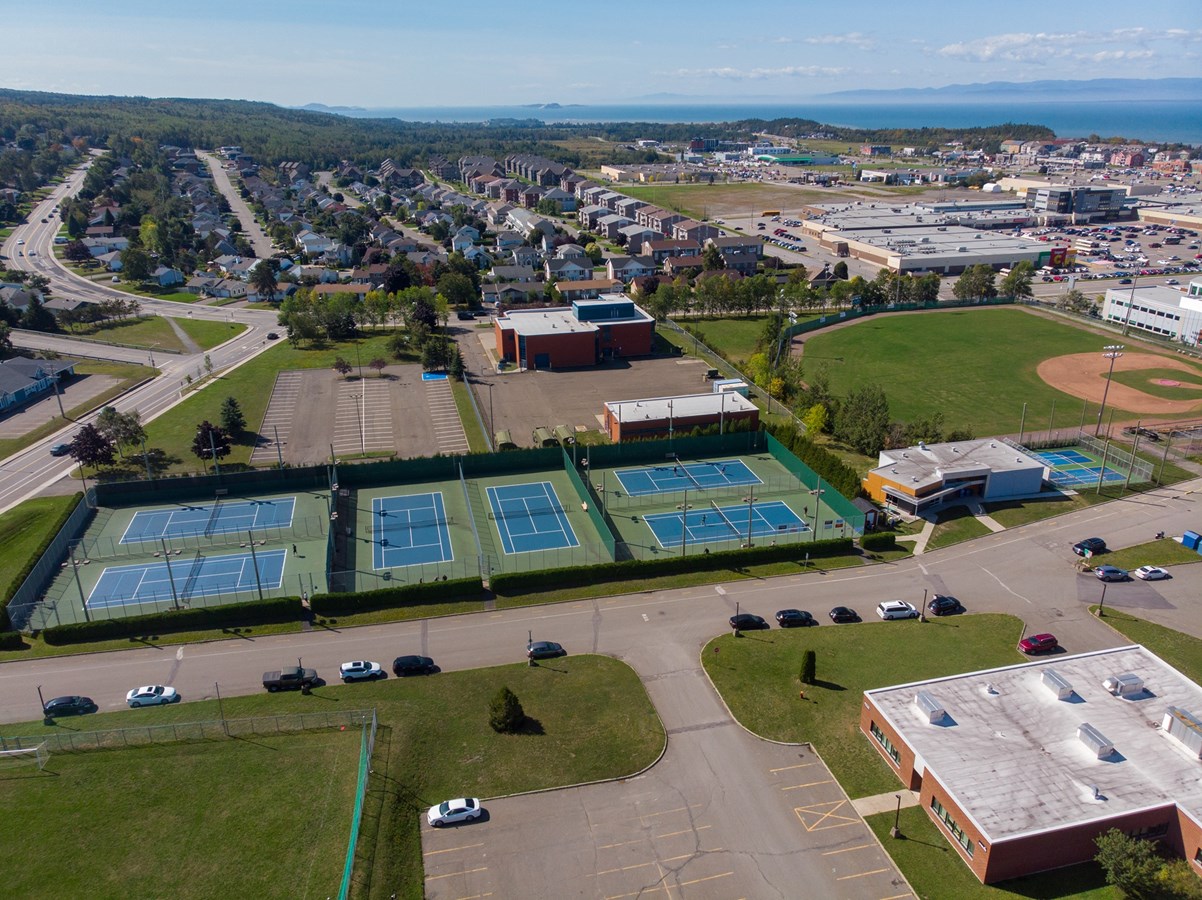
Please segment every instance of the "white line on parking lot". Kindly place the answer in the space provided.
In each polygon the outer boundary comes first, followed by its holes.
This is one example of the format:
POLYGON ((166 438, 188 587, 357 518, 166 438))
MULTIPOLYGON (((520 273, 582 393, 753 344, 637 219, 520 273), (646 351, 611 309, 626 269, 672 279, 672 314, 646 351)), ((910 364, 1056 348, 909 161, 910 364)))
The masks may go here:
POLYGON ((703 825, 692 828, 668 833, 653 836, 657 839, 676 836, 684 834, 689 834, 709 829, 713 826, 710 825, 703 825))
POLYGON ((839 877, 835 880, 846 880, 878 874, 891 871, 889 868, 880 868, 880 869, 849 875, 839 877))
POLYGON ((822 855, 832 855, 875 847, 876 845, 870 843, 846 848, 823 852, 822 855))
POLYGON ((462 875, 470 874, 482 871, 486 871, 488 867, 479 867, 472 869, 438 875, 434 875, 426 876, 425 880, 429 881, 462 875))
POLYGON ((802 764, 797 764, 789 766, 769 769, 769 771, 774 774, 780 772, 816 765, 818 763, 804 763, 802 764))
POLYGON ((779 789, 782 791, 786 791, 820 785, 833 783, 833 779, 828 779, 819 781, 783 787, 779 789))
POLYGON ((428 856, 461 850, 477 848, 485 845, 483 842, 475 844, 437 850, 427 851, 422 856, 428 856))

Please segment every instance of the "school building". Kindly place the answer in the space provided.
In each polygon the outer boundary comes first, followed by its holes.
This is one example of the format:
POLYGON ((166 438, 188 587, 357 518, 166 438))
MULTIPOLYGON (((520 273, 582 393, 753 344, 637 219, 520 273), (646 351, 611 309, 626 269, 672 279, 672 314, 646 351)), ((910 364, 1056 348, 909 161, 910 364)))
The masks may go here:
POLYGON ((759 409, 749 399, 734 391, 624 401, 605 402, 603 414, 604 429, 615 444, 625 439, 655 437, 670 437, 677 433, 685 433, 695 428, 718 425, 723 428, 736 421, 746 423, 752 431, 759 427, 759 409))
POLYGON ((865 691, 859 724, 863 734, 907 788, 917 793, 920 805, 973 874, 985 884, 1064 867, 1095 858, 1095 838, 1113 828, 1136 838, 1153 840, 1189 862, 1195 874, 1202 874, 1202 688, 1142 646, 1129 646, 865 691))
POLYGON ((651 354, 655 319, 623 295, 605 295, 597 299, 576 301, 568 308, 509 310, 495 319, 496 350, 498 357, 521 368, 540 369, 592 366, 611 358, 647 356, 651 354))

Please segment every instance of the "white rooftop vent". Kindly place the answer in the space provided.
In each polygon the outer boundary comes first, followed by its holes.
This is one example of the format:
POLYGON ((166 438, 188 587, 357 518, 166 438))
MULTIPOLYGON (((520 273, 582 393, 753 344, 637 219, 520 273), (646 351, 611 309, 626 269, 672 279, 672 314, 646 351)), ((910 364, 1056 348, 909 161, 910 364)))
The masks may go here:
POLYGON ((924 441, 919 441, 919 442, 918 446, 920 450, 926 450, 926 446, 924 441))
POLYGON ((1190 753, 1202 759, 1202 720, 1188 712, 1177 707, 1169 706, 1166 711, 1162 723, 1162 728, 1171 736, 1184 745, 1190 753))
POLYGON ((914 697, 914 704, 928 719, 929 723, 934 724, 941 722, 946 715, 946 711, 940 702, 930 693, 926 691, 919 691, 914 697))
POLYGON ((1074 689, 1070 682, 1053 669, 1044 669, 1041 674, 1041 684, 1048 688, 1056 695, 1058 700, 1068 700, 1074 693, 1074 689))
POLYGON ((1112 755, 1115 751, 1114 745, 1094 727, 1088 723, 1082 723, 1077 730, 1077 736, 1080 741, 1093 752, 1098 759, 1104 759, 1112 755))
POLYGON ((1103 682, 1103 687, 1110 693, 1119 697, 1123 697, 1142 693, 1144 689, 1144 683, 1141 677, 1133 673, 1128 672, 1112 676, 1103 682))

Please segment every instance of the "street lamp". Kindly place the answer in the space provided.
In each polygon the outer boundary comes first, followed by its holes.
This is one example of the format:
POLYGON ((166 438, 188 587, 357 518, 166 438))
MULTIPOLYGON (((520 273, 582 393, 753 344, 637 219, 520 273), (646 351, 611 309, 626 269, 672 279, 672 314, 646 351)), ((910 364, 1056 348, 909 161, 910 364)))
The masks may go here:
POLYGON ((1109 359, 1109 365, 1105 387, 1103 396, 1097 419, 1097 425, 1095 431, 1095 437, 1099 436, 1101 427, 1103 414, 1105 407, 1114 366, 1115 360, 1123 355, 1122 351, 1125 345, 1117 344, 1104 346, 1103 358, 1109 359))
POLYGON ((1104 617, 1104 606, 1107 583, 1103 581, 1102 588, 1102 592, 1097 613, 1098 618, 1104 617))
POLYGON ((890 832, 890 836, 897 839, 900 835, 900 831, 899 827, 900 817, 901 795, 897 793, 896 797, 897 803, 895 814, 895 823, 890 832))
POLYGON ((354 403, 361 441, 361 452, 366 454, 365 441, 365 436, 363 422, 363 415, 360 409, 360 401, 363 399, 364 393, 353 393, 350 397, 354 403))

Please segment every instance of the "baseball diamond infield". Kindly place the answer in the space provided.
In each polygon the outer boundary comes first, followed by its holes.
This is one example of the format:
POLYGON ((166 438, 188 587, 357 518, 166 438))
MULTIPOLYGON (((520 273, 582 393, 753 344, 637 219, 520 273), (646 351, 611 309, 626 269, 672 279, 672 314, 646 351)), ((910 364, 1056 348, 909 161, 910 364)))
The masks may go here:
MULTIPOLYGON (((1049 385, 1061 391, 1091 402, 1100 402, 1106 390, 1109 361, 1099 353, 1079 353, 1053 357, 1038 364, 1037 371, 1039 377, 1049 385)), ((1124 410, 1155 415, 1179 414, 1197 412, 1202 408, 1202 390, 1196 400, 1174 400, 1158 397, 1112 379, 1107 394, 1107 404, 1124 410)), ((1174 369, 1198 377, 1199 369, 1180 360, 1156 354, 1127 351, 1114 361, 1114 372, 1132 372, 1151 369, 1155 370, 1174 369)))

